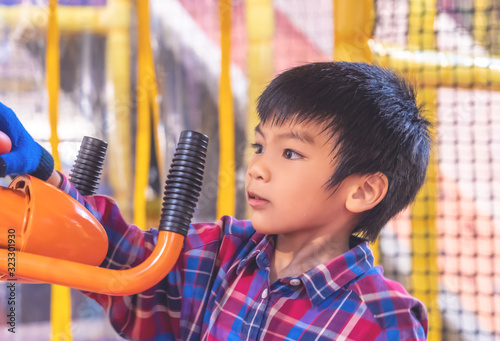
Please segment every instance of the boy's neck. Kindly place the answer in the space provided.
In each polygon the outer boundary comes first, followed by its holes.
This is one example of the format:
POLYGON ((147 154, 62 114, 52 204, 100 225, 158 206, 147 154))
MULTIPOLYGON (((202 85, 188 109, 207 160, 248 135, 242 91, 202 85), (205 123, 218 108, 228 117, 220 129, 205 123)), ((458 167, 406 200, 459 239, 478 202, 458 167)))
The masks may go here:
POLYGON ((278 234, 276 240, 276 245, 272 259, 270 269, 270 279, 271 283, 278 279, 288 277, 295 277, 308 271, 318 265, 323 264, 343 254, 349 250, 349 241, 351 232, 340 235, 305 236, 294 234, 278 234))

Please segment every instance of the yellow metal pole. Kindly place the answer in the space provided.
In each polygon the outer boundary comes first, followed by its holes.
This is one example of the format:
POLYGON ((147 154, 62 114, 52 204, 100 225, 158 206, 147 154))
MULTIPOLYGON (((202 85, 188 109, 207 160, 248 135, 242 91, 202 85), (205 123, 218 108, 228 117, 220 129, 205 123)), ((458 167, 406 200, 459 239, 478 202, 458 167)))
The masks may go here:
MULTIPOLYGON (((417 196, 414 203, 411 207, 411 224, 412 232, 411 236, 412 254, 412 273, 410 289, 415 297, 419 298, 424 303, 428 310, 429 314, 429 327, 428 340, 433 341, 441 341, 442 324, 440 308, 438 303, 439 285, 439 278, 437 236, 437 229, 436 225, 438 198, 438 170, 437 151, 435 147, 431 154, 426 181, 417 196)), ((434 124, 436 123, 437 99, 437 90, 430 88, 424 88, 419 91, 420 100, 426 104, 427 119, 434 124)), ((435 130, 432 136, 436 136, 435 130)))
POLYGON ((333 60, 371 62, 371 51, 368 45, 368 40, 372 38, 375 17, 374 0, 360 0, 356 1, 348 0, 333 0, 334 43, 333 60))
POLYGON ((71 295, 70 288, 58 285, 51 285, 51 341, 72 341, 71 324, 71 295))
POLYGON ((59 48, 59 30, 57 22, 57 0, 50 0, 49 6, 47 38, 46 57, 46 77, 48 96, 48 105, 50 125, 51 128, 50 141, 53 156, 56 169, 60 169, 61 165, 58 152, 59 139, 57 132, 58 108, 58 96, 60 84, 59 48))
POLYGON ((157 101, 157 88, 153 56, 150 39, 149 1, 145 0, 137 3, 138 26, 139 30, 138 39, 138 89, 137 93, 138 113, 138 123, 136 153, 136 176, 134 202, 134 221, 136 225, 144 229, 148 229, 147 222, 147 199, 145 195, 148 184, 150 165, 151 148, 154 147, 158 163, 158 169, 161 175, 163 175, 163 156, 159 148, 157 129, 160 121, 159 107, 157 101), (151 137, 153 137, 153 147, 151 144, 151 137))
POLYGON ((230 71, 231 31, 231 0, 219 0, 219 16, 221 31, 221 71, 219 87, 219 136, 220 144, 219 167, 217 207, 217 217, 224 215, 234 215, 235 209, 235 185, 234 136, 234 128, 233 105, 232 94, 230 80, 230 71))
POLYGON ((474 11, 474 21, 473 36, 474 40, 484 46, 491 51, 491 44, 494 42, 490 40, 491 38, 488 34, 492 34, 485 29, 491 25, 489 16, 491 13, 490 9, 492 5, 491 0, 475 0, 474 11))
POLYGON ((109 123, 108 141, 109 139, 107 162, 110 176, 109 180, 114 192, 113 196, 120 207, 125 219, 129 221, 132 219, 132 206, 133 190, 132 173, 133 165, 132 161, 131 114, 131 97, 130 92, 131 68, 130 53, 131 55, 130 22, 131 11, 132 6, 130 0, 108 0, 107 7, 109 31, 107 36, 106 57, 106 66, 107 78, 113 85, 108 97, 109 109, 109 123))
MULTIPOLYGON (((247 67, 247 77, 249 81, 248 92, 248 101, 249 105, 247 120, 247 139, 253 140, 254 129, 259 122, 256 109, 257 99, 274 75, 274 51, 273 47, 274 29, 275 26, 273 4, 271 0, 245 0, 246 27, 248 40, 247 67)), ((246 155, 248 160, 250 155, 246 155)))
POLYGON ((474 89, 485 89, 495 91, 500 91, 500 59, 496 58, 476 57, 436 51, 427 51, 407 50, 400 47, 388 46, 372 41, 370 43, 372 49, 374 60, 377 64, 388 67, 405 74, 409 78, 416 81, 422 87, 434 88, 439 86, 448 87, 470 89, 471 84, 474 84, 474 89))
MULTIPOLYGON (((357 2, 346 0, 333 0, 334 43, 333 60, 340 60, 371 63, 372 59, 371 49, 368 43, 372 38, 375 17, 374 0, 364 0, 357 2)), ((374 263, 378 264, 380 260, 380 249, 378 238, 371 246, 374 258, 374 263)))
POLYGON ((410 4, 408 22, 408 48, 411 50, 436 50, 437 44, 434 29, 434 25, 437 15, 437 11, 436 0, 410 0, 410 4))
POLYGON ((148 184, 150 164, 151 142, 151 116, 148 89, 155 80, 154 76, 151 79, 148 75, 154 75, 154 70, 152 63, 148 60, 151 55, 150 50, 149 17, 149 0, 142 0, 137 3, 138 33, 138 75, 137 80, 138 84, 137 95, 137 125, 136 160, 136 166, 134 202, 134 223, 141 228, 146 228, 146 199, 145 195, 148 184))
MULTIPOLYGON (((59 30, 57 20, 57 0, 50 0, 49 7, 47 38, 46 63, 46 75, 49 106, 49 115, 51 131, 50 137, 50 141, 56 169, 61 170, 61 165, 58 150, 59 140, 57 131, 58 113, 58 96, 60 84, 59 43, 59 30)), ((72 340, 71 329, 71 297, 69 288, 57 285, 51 285, 51 341, 67 341, 72 340)))
MULTIPOLYGON (((88 31, 96 33, 105 33, 108 31, 110 19, 109 6, 103 7, 79 6, 70 6, 58 5, 58 15, 56 19, 60 31, 71 31, 75 32, 88 31)), ((20 5, 10 6, 0 5, 0 21, 3 26, 16 27, 21 23, 29 24, 31 29, 43 30, 47 28, 48 22, 48 12, 46 7, 20 5)))
MULTIPOLYGON (((248 91, 248 108, 246 128, 246 141, 253 141, 254 137, 254 130, 259 122, 256 106, 258 98, 275 73, 274 66, 274 55, 273 42, 275 25, 273 4, 271 0, 245 0, 246 29, 248 38, 247 67, 248 91)), ((245 152, 245 162, 248 162, 253 153, 252 148, 247 148, 245 152)))
MULTIPOLYGON (((152 47, 151 45, 149 12, 142 11, 144 17, 139 24, 145 28, 142 31, 144 35, 141 45, 141 49, 144 53, 143 63, 140 66, 145 69, 141 72, 144 78, 141 81, 142 86, 145 87, 141 92, 146 91, 149 110, 151 117, 150 128, 151 126, 150 136, 152 139, 153 144, 150 148, 154 148, 158 169, 160 179, 166 175, 164 172, 164 159, 165 151, 160 150, 159 136, 160 114, 158 99, 158 92, 152 47)), ((161 200, 153 200, 148 203, 147 198, 145 198, 145 212, 146 222, 150 217, 152 221, 157 222, 160 218, 161 200), (148 207, 154 208, 150 211, 148 207)), ((144 229, 149 228, 145 224, 144 229)))
MULTIPOLYGON (((433 341, 441 340, 442 334, 442 323, 441 314, 438 302, 439 272, 437 260, 438 255, 436 222, 437 216, 438 192, 438 183, 437 148, 432 151, 426 180, 414 203, 411 207, 411 217, 412 235, 411 239, 412 251, 412 266, 411 289, 414 295, 422 301, 428 309, 429 317, 429 325, 428 340, 433 341)), ((434 31, 434 24, 437 13, 436 0, 411 0, 410 5, 408 35, 408 46, 411 51, 436 50, 436 39, 434 31)), ((426 105, 426 111, 428 120, 435 124, 437 120, 437 89, 433 87, 425 87, 420 90, 421 99, 426 105)), ((425 80, 427 68, 421 68, 422 76, 425 80)), ((436 137, 435 130, 432 137, 436 137)))

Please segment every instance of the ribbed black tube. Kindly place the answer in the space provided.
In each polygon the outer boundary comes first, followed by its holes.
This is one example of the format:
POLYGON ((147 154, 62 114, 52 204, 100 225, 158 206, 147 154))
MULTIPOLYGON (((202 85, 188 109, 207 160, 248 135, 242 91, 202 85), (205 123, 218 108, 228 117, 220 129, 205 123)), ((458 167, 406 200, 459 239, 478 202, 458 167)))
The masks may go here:
POLYGON ((208 142, 208 136, 194 131, 183 131, 180 136, 166 182, 161 216, 159 230, 171 231, 186 236, 198 199, 201 189, 208 142))
POLYGON ((82 141, 80 149, 70 174, 70 181, 82 195, 94 195, 99 184, 100 176, 107 148, 107 142, 91 137, 85 136, 82 141))

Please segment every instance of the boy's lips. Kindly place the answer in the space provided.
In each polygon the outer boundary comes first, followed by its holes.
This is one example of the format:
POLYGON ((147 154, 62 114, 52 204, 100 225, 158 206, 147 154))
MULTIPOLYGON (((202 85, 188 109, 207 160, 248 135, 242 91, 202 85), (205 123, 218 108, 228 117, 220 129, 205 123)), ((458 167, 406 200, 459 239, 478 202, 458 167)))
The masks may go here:
POLYGON ((269 202, 270 201, 266 199, 253 192, 249 191, 247 194, 248 204, 253 208, 259 208, 264 206, 268 204, 269 202))

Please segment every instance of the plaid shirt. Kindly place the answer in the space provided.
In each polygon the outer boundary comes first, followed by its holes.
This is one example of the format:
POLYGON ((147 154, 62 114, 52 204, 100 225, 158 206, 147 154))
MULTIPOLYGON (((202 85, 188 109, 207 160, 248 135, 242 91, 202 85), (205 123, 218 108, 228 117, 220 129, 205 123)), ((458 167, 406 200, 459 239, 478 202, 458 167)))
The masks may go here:
MULTIPOLYGON (((381 267, 373 267, 373 255, 364 240, 352 236, 350 251, 325 264, 319 265, 297 277, 282 278, 270 284, 269 267, 276 237, 255 232, 250 221, 239 221, 231 217, 224 217, 217 223, 195 224, 190 228, 180 256, 175 266, 161 282, 144 292, 131 296, 112 296, 90 293, 85 293, 98 302, 107 312, 114 328, 124 337, 135 340, 373 340, 425 340, 427 331, 427 312, 422 303, 408 294, 400 284, 383 277, 381 267)), ((116 204, 112 199, 100 196, 82 198, 65 178, 60 188, 81 202, 102 222, 109 239, 109 249, 102 268, 125 269, 138 265, 150 254, 156 243, 158 230, 143 231, 123 220, 116 204)))

